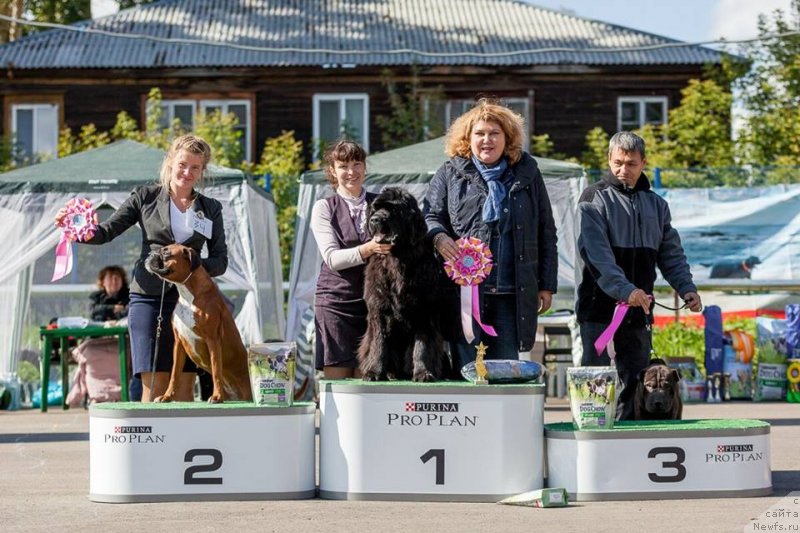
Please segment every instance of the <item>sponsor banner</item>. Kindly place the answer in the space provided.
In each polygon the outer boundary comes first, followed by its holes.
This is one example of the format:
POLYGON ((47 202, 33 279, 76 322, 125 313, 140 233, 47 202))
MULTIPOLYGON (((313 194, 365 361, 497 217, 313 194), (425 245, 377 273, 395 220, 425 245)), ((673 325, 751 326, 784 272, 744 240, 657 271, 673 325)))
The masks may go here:
POLYGON ((165 417, 159 413, 159 418, 120 418, 90 417, 90 494, 107 496, 230 493, 300 492, 314 490, 314 413, 274 416, 165 417))
POLYGON ((601 439, 591 440, 547 439, 550 482, 567 488, 570 493, 598 494, 610 493, 720 491, 747 491, 771 486, 769 434, 739 437, 719 436, 680 438, 673 436, 667 439, 601 439))
POLYGON ((322 491, 341 493, 474 494, 510 494, 543 488, 543 395, 494 395, 488 386, 485 395, 382 393, 359 394, 323 391, 321 396, 320 449, 320 487, 322 491))

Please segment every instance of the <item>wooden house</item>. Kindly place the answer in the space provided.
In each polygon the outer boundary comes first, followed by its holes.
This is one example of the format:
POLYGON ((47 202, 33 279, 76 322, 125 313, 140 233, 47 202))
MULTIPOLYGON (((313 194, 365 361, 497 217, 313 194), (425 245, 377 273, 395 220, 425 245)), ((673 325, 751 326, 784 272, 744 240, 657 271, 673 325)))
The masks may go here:
POLYGON ((54 152, 58 129, 93 123, 101 130, 110 129, 122 109, 144 124, 146 95, 153 86, 162 89, 165 120, 180 118, 190 126, 196 111, 219 109, 238 115, 246 158, 255 161, 265 140, 289 129, 310 146, 314 139, 331 140, 346 128, 371 151, 384 150, 376 117, 390 113, 385 76, 403 85, 416 77, 430 121, 443 129, 480 95, 499 97, 525 117, 530 134, 549 134, 558 151, 579 156, 587 130, 599 125, 608 132, 666 121, 668 110, 679 103, 680 91, 691 78, 701 77, 705 65, 720 63, 720 52, 632 29, 549 10, 518 0, 164 0, 101 18, 32 34, 0 47, 2 134, 11 135, 28 154, 54 152))

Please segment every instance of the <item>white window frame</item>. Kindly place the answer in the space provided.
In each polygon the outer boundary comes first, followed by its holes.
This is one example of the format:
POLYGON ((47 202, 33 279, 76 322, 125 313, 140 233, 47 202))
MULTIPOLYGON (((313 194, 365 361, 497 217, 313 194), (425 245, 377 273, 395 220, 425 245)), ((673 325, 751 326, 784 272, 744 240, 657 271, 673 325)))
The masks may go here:
POLYGON ((38 155, 45 154, 54 158, 58 157, 59 120, 60 112, 58 103, 13 103, 10 108, 11 110, 11 129, 12 135, 16 136, 17 128, 17 112, 21 110, 29 110, 33 111, 32 135, 33 153, 29 155, 34 158, 38 155), (55 116, 55 122, 52 134, 54 152, 48 152, 38 149, 37 144, 37 137, 39 136, 37 130, 37 120, 36 116, 40 110, 46 108, 54 108, 55 116))
MULTIPOLYGON (((509 107, 513 104, 524 104, 524 114, 522 115, 525 121, 525 129, 523 137, 523 150, 529 150, 531 137, 532 126, 531 113, 530 115, 531 102, 529 97, 511 97, 503 98, 502 102, 509 107)), ((462 113, 454 114, 453 107, 457 104, 462 106, 466 102, 471 106, 475 104, 474 99, 453 98, 446 100, 445 104, 444 121, 445 119, 444 130, 445 132, 456 118, 462 113)), ((425 114, 429 113, 429 108, 430 101, 426 99, 424 103, 425 114)))
POLYGON ((669 107, 668 104, 668 97, 664 96, 626 96, 624 97, 618 97, 617 104, 617 131, 622 131, 624 128, 622 124, 622 111, 623 103, 638 103, 639 107, 639 111, 640 123, 636 129, 640 128, 646 124, 645 119, 645 104, 650 103, 661 103, 663 111, 663 120, 660 124, 654 123, 651 124, 663 125, 667 125, 669 107))
POLYGON ((369 125, 370 120, 369 97, 368 93, 341 93, 319 94, 313 94, 313 117, 312 134, 314 139, 320 139, 320 121, 319 110, 321 102, 338 101, 339 105, 340 129, 345 115, 345 100, 362 100, 364 106, 363 121, 362 127, 363 137, 360 141, 361 146, 369 153, 369 140, 370 136, 369 125))
MULTIPOLYGON (((171 125, 175 117, 174 107, 178 105, 190 105, 192 108, 192 116, 194 122, 194 117, 197 113, 197 101, 192 99, 161 99, 161 106, 167 107, 167 124, 171 125)), ((188 129, 191 130, 194 126, 193 122, 188 129)))
POLYGON ((252 124, 251 106, 252 102, 248 99, 222 99, 218 98, 214 99, 203 99, 199 100, 199 107, 205 113, 205 107, 210 106, 218 106, 222 108, 223 115, 228 113, 229 106, 234 105, 245 105, 245 111, 246 123, 239 125, 245 127, 243 134, 245 141, 245 152, 243 155, 244 161, 251 161, 252 147, 252 135, 253 131, 252 124))

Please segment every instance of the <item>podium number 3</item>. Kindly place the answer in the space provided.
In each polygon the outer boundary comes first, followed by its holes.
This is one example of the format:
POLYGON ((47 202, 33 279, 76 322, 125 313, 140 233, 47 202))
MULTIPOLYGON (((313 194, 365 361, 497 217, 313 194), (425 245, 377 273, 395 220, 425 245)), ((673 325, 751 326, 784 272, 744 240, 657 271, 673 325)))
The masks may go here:
POLYGON ((421 456, 420 457, 423 464, 427 463, 431 458, 435 458, 436 469, 435 478, 435 485, 445 485, 445 449, 430 449, 421 456))
POLYGON ((686 475, 686 469, 683 464, 686 458, 685 451, 679 447, 657 447, 650 450, 648 454, 648 458, 655 458, 660 455, 664 454, 673 455, 675 459, 671 461, 662 461, 661 465, 665 469, 674 469, 676 473, 671 476, 664 476, 654 473, 648 473, 649 479, 654 482, 659 483, 679 482, 685 479, 686 475))
POLYGON ((219 469, 222 464, 222 455, 219 449, 191 449, 186 452, 184 459, 185 462, 192 463, 196 457, 210 457, 212 462, 208 464, 197 465, 188 467, 184 473, 184 485, 196 485, 209 484, 214 485, 223 483, 222 477, 195 477, 196 473, 213 472, 219 469))

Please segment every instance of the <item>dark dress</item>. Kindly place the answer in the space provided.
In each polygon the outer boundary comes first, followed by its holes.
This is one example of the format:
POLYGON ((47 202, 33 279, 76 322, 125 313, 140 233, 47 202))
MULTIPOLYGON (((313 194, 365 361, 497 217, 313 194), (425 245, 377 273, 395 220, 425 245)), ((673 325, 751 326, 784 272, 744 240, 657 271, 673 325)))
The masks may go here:
MULTIPOLYGON (((321 371, 324 366, 335 366, 354 369, 358 364, 356 356, 359 344, 366 331, 367 308, 363 298, 363 291, 365 264, 336 271, 329 267, 323 262, 317 283, 315 296, 316 356, 316 368, 321 371)), ((369 241, 370 237, 366 234, 359 236, 345 201, 337 194, 327 199, 332 213, 331 224, 337 239, 340 249, 351 248, 369 241)), ((375 198, 375 194, 367 193, 366 200, 368 204, 375 198)))

